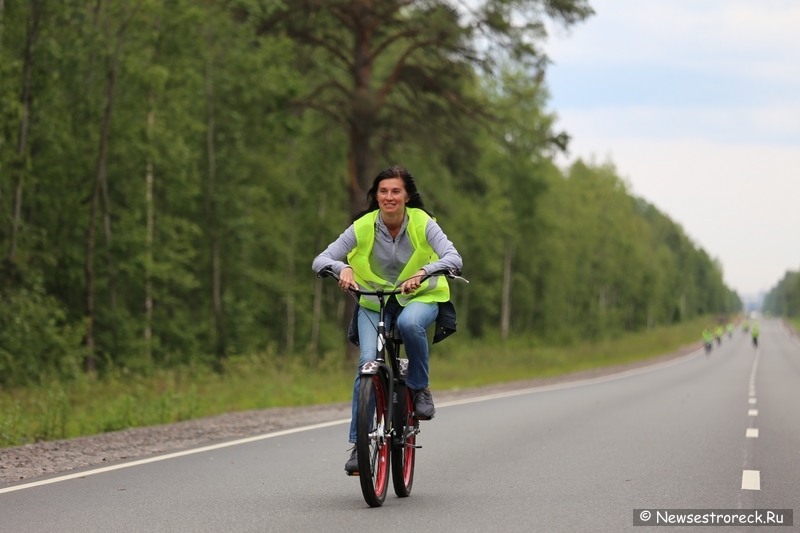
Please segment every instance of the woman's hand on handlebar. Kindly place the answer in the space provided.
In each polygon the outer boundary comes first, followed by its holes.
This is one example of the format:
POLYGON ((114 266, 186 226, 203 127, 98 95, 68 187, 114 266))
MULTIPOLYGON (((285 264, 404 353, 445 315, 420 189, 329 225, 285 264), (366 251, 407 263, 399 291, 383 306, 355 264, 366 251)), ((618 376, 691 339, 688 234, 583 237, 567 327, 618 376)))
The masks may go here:
POLYGON ((408 279, 401 284, 401 289, 404 294, 408 294, 413 292, 419 288, 421 284, 423 277, 427 275, 427 273, 424 269, 420 269, 416 274, 408 279))
POLYGON ((346 266, 339 274, 339 278, 338 283, 341 288, 345 291, 352 289, 357 290, 359 288, 354 279, 354 274, 352 269, 350 266, 346 266))

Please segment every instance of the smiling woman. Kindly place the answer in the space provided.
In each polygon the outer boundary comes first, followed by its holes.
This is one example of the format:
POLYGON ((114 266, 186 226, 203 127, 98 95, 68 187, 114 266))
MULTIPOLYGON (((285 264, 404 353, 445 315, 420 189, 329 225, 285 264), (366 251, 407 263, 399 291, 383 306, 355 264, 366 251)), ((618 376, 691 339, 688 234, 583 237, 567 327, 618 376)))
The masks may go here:
MULTIPOLYGON (((369 290, 402 288, 402 293, 387 300, 384 316, 386 331, 390 331, 395 320, 409 359, 407 385, 414 395, 415 410, 420 420, 433 418, 435 409, 429 388, 429 354, 426 330, 438 318, 439 304, 448 302, 451 297, 446 279, 435 277, 422 281, 427 273, 447 269, 462 269, 461 257, 431 215, 426 211, 414 178, 406 168, 391 166, 377 175, 367 195, 370 205, 343 234, 314 260, 312 268, 317 272, 331 268, 339 277, 339 285, 343 290, 358 289, 369 290)), ((377 357, 377 333, 375 326, 380 320, 379 305, 374 297, 361 296, 354 318, 357 329, 357 339, 352 339, 360 348, 359 368, 377 357)), ((357 373, 354 384, 349 442, 355 444, 357 403, 360 379, 357 373)), ((345 466, 346 472, 355 472, 359 467, 355 445, 345 466)))

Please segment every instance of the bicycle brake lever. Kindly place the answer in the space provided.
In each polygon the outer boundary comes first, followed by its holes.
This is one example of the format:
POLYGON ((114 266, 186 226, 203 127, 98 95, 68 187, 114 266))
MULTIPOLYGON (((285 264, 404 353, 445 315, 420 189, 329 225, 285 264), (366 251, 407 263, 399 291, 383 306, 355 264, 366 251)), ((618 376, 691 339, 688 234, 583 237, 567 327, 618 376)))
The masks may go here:
POLYGON ((467 279, 461 276, 462 272, 460 269, 454 268, 453 269, 449 269, 447 277, 451 279, 463 281, 467 284, 471 283, 467 279))
POLYGON ((338 277, 333 270, 329 268, 326 268, 317 273, 317 277, 321 279, 328 277, 332 277, 338 281, 338 277))

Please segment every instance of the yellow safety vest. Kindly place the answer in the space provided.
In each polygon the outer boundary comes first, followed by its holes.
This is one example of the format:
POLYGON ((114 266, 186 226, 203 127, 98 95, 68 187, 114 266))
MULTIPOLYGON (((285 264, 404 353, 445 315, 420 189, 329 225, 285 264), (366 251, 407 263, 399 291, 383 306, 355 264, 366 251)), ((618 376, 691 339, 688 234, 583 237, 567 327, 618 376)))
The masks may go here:
MULTIPOLYGON (((354 279, 362 290, 395 290, 398 286, 377 276, 371 269, 369 258, 374 245, 376 221, 380 211, 376 210, 363 216, 354 222, 357 245, 347 256, 348 262, 354 273, 354 279)), ((440 259, 426 239, 426 226, 431 217, 425 211, 415 208, 405 208, 409 219, 406 230, 411 242, 414 252, 402 271, 397 281, 401 282, 409 278, 426 265, 440 259)), ((398 294, 396 298, 402 307, 413 301, 424 302, 447 302, 450 298, 449 286, 445 277, 438 276, 427 279, 417 290, 410 294, 398 294)), ((359 303, 362 307, 379 312, 379 304, 377 296, 361 296, 359 303)))

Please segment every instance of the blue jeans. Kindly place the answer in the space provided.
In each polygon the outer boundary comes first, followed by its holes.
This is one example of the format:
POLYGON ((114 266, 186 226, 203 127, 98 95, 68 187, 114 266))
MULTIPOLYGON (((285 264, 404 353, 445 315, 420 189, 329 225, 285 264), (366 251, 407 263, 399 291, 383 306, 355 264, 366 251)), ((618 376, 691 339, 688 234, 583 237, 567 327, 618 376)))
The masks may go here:
MULTIPOLYGON (((412 302, 402 308, 393 297, 385 308, 385 324, 387 336, 395 319, 396 320, 409 362, 407 381, 407 387, 414 389, 423 389, 429 386, 429 351, 426 330, 438 317, 438 304, 434 303, 412 302)), ((377 326, 379 319, 379 313, 360 307, 358 321, 360 352, 359 371, 364 364, 377 358, 377 326)), ((356 435, 357 402, 360 378, 357 372, 354 383, 351 421, 349 433, 349 442, 356 443, 356 435)))

